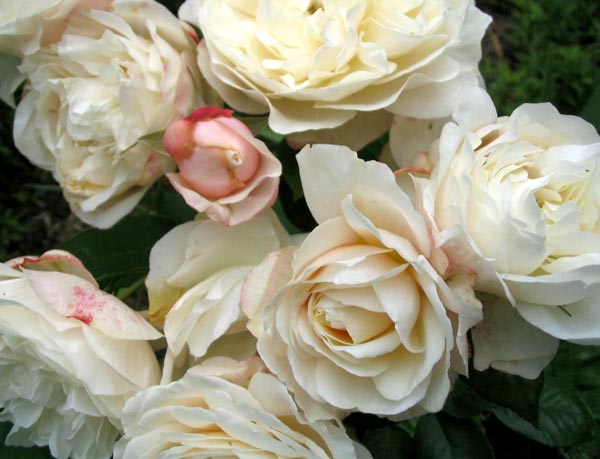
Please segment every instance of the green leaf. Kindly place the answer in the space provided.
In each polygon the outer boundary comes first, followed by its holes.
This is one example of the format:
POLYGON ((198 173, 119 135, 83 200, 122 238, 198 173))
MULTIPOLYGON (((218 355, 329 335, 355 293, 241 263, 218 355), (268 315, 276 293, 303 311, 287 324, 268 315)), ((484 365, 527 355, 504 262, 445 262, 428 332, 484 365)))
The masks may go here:
POLYGON ((526 437, 543 444, 548 444, 543 435, 537 428, 513 411, 503 407, 496 406, 492 410, 494 414, 504 425, 526 437))
POLYGON ((163 139, 165 132, 163 129, 163 131, 159 131, 147 134, 139 138, 138 142, 143 143, 158 151, 165 151, 163 143, 163 139))
POLYGON ((275 145, 284 142, 285 136, 275 132, 267 125, 261 129, 258 135, 260 137, 268 144, 273 144, 275 145))
POLYGON ((416 458, 421 459, 494 459, 494 454, 480 426, 474 420, 459 420, 443 414, 427 415, 421 418, 417 427, 415 438, 417 449, 416 458))
POLYGON ((279 198, 277 200, 273 206, 273 210, 276 214, 279 220, 283 225, 289 234, 297 234, 302 232, 297 226, 292 223, 288 217, 284 208, 279 198))
POLYGON ((586 405, 591 414, 596 420, 600 421, 600 388, 592 390, 579 392, 579 396, 586 405))
POLYGON ((475 370, 471 368, 468 383, 470 387, 484 399, 501 407, 507 408, 526 420, 533 425, 537 425, 538 417, 538 402, 543 385, 543 377, 541 376, 535 380, 530 380, 517 376, 507 374, 491 369, 481 372, 475 370))
POLYGON ((471 418, 491 410, 491 404, 480 396, 461 378, 458 378, 455 383, 446 401, 443 411, 457 418, 471 418))
POLYGON ((388 425, 388 426, 366 430, 361 438, 361 442, 371 453, 374 459, 414 459, 415 455, 415 442, 405 430, 398 425, 388 425))
POLYGON ((540 400, 540 420, 539 427, 549 445, 560 447, 575 445, 584 441, 589 438, 595 425, 592 415, 574 390, 556 377, 550 376, 548 372, 540 400))
POLYGON ((277 156, 281 163, 283 171, 279 188, 279 199, 286 216, 291 223, 302 232, 307 232, 312 230, 317 225, 311 213, 304 198, 303 190, 295 151, 290 148, 287 144, 283 144, 276 150, 277 156))
POLYGON ((299 171, 299 167, 296 158, 296 152, 289 148, 282 148, 277 151, 277 156, 282 165, 282 178, 289 187, 292 193, 292 200, 296 201, 303 199, 304 195, 299 171))
POLYGON ((52 457, 48 448, 34 447, 21 447, 5 446, 5 439, 11 428, 11 423, 5 422, 0 424, 0 458, 5 459, 48 459, 52 457))
POLYGON ((134 143, 118 154, 121 155, 140 144, 144 144, 157 151, 166 153, 163 143, 163 139, 165 131, 158 131, 156 132, 150 133, 141 137, 134 143))
POLYGON ((600 450, 600 438, 595 438, 584 443, 562 451, 563 456, 567 459, 598 459, 600 450))
POLYGON ((591 390, 600 388, 600 346, 585 346, 577 345, 566 342, 561 342, 558 353, 551 363, 552 367, 558 375, 580 390, 591 390))
POLYGON ((63 248, 78 257, 96 278, 103 289, 110 292, 115 293, 122 288, 126 288, 139 281, 139 279, 147 274, 149 267, 149 252, 156 241, 172 228, 172 222, 166 218, 146 215, 142 217, 130 217, 126 218, 110 229, 106 230, 91 229, 77 236, 64 244, 63 248))
POLYGON ((198 213, 186 203, 181 195, 172 188, 157 184, 146 193, 135 212, 136 215, 144 215, 148 214, 169 219, 174 226, 193 220, 198 213))
POLYGON ((545 380, 539 403, 539 423, 536 427, 511 410, 501 407, 494 407, 493 412, 505 425, 527 437, 544 444, 555 447, 569 447, 590 440, 595 427, 595 423, 589 410, 573 388, 557 377, 546 371, 545 380))
MULTIPOLYGON (((267 127, 268 121, 268 116, 236 116, 236 118, 243 122, 254 135, 262 132, 267 127)), ((269 135, 274 138, 274 136, 279 134, 271 133, 273 134, 269 133, 269 135)))

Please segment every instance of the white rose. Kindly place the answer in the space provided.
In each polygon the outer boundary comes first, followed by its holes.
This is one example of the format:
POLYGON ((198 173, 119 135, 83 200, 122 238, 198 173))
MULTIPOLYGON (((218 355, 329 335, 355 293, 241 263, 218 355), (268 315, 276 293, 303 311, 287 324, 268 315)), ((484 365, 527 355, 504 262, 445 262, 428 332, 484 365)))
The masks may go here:
POLYGON ((24 257, 0 265, 0 409, 0 421, 9 421, 14 425, 6 440, 7 444, 24 446, 49 445, 52 455, 60 459, 110 458, 121 427, 121 411, 127 399, 140 390, 158 383, 160 372, 156 358, 147 341, 161 336, 151 326, 119 300, 99 290, 90 274, 76 258, 66 252, 52 251, 40 257, 24 257))
POLYGON ((256 342, 246 328, 247 319, 240 309, 240 292, 243 281, 250 269, 257 264, 269 253, 287 244, 287 234, 272 212, 268 212, 264 215, 232 227, 224 227, 211 220, 204 220, 189 222, 174 228, 156 243, 150 254, 150 270, 146 283, 149 292, 150 316, 154 323, 162 325, 168 342, 167 359, 162 381, 170 381, 187 368, 187 354, 193 360, 210 355, 226 355, 237 358, 246 358, 256 353, 256 342))
POLYGON ((197 76, 194 70, 195 47, 193 41, 176 18, 163 5, 147 0, 115 0, 109 11, 87 10, 74 15, 60 41, 24 58, 21 68, 30 81, 26 95, 17 108, 14 129, 16 147, 35 165, 52 171, 74 212, 85 222, 102 228, 110 226, 130 211, 156 179, 175 166, 169 156, 161 153, 148 143, 138 141, 145 135, 166 129, 172 121, 189 113, 198 101, 194 80, 197 76))
POLYGON ((36 51, 42 46, 47 45, 59 39, 66 26, 67 19, 75 10, 89 8, 106 9, 113 0, 0 0, 0 50, 0 54, 15 55, 21 57, 36 51))
POLYGON ((22 57, 38 50, 41 46, 45 46, 59 40, 67 25, 68 18, 75 10, 89 8, 106 9, 113 0, 0 0, 0 64, 3 70, 0 74, 0 98, 12 107, 15 107, 13 94, 27 77, 17 70, 22 57))
POLYGON ((302 182, 308 204, 319 225, 296 250, 288 248, 271 255, 250 273, 242 291, 242 306, 251 319, 250 328, 258 337, 258 352, 267 365, 290 389, 310 420, 327 417, 334 409, 380 414, 409 416, 441 409, 450 388, 451 349, 456 351, 453 364, 456 371, 466 373, 467 346, 465 332, 481 318, 480 307, 465 279, 457 278, 448 283, 433 269, 430 259, 443 266, 444 256, 432 246, 425 222, 406 195, 397 185, 392 171, 382 163, 360 161, 353 152, 343 147, 320 145, 302 150, 298 157, 302 182))
POLYGON ((282 383, 273 376, 262 371, 260 360, 256 358, 241 362, 223 358, 215 358, 189 370, 181 380, 167 385, 153 387, 140 393, 129 401, 124 411, 123 420, 125 435, 115 448, 115 459, 156 459, 164 457, 222 457, 235 458, 266 457, 275 459, 294 458, 319 459, 370 459, 370 455, 364 448, 352 442, 341 427, 332 422, 321 421, 309 424, 299 411, 282 383))
POLYGON ((577 117, 562 115, 550 104, 526 104, 515 110, 511 116, 498 118, 492 100, 481 90, 470 89, 463 94, 453 115, 454 121, 447 124, 431 151, 434 166, 431 183, 425 191, 426 206, 439 232, 436 238, 453 262, 467 266, 478 273, 478 288, 508 298, 525 320, 552 336, 582 344, 600 344, 600 171, 600 137, 591 125, 577 117))
POLYGON ((198 25, 204 36, 199 52, 199 65, 206 78, 228 104, 238 110, 249 113, 269 113, 269 124, 274 130, 283 134, 305 130, 334 128, 348 122, 358 113, 386 109, 398 114, 421 117, 441 117, 450 114, 457 91, 464 84, 478 84, 477 63, 481 55, 480 42, 490 18, 477 9, 470 0, 427 0, 422 2, 367 0, 332 0, 314 1, 248 0, 232 2, 221 0, 186 0, 180 11, 180 17, 198 25))

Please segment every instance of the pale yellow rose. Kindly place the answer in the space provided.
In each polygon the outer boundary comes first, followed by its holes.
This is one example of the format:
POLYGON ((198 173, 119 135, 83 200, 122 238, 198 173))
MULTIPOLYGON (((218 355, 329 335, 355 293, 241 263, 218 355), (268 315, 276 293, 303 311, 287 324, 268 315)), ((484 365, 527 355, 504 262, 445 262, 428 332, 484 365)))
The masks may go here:
POLYGON ((0 98, 11 106, 15 107, 13 94, 27 77, 18 70, 22 56, 36 52, 41 46, 46 46, 59 40, 67 25, 69 17, 77 11, 85 8, 102 9, 107 9, 112 0, 0 0, 0 64, 3 70, 0 74, 0 98))
MULTIPOLYGON (((477 64, 481 55, 480 42, 490 19, 469 0, 399 0, 242 0, 233 2, 225 0, 186 0, 180 11, 180 17, 199 26, 204 36, 199 52, 199 67, 209 82, 232 108, 247 113, 269 113, 269 124, 272 129, 283 134, 307 130, 335 128, 349 121, 359 113, 385 109, 398 114, 423 118, 448 116, 459 89, 463 84, 479 84, 477 64)), ((363 119, 372 135, 376 134, 367 115, 363 119)), ((363 144, 352 139, 351 144, 363 144)))
POLYGON ((150 0, 115 0, 108 11, 84 10, 71 17, 67 29, 58 42, 24 58, 20 68, 27 76, 30 82, 16 112, 14 134, 17 148, 35 165, 52 171, 73 211, 85 222, 102 228, 110 226, 130 211, 156 179, 174 167, 172 159, 147 142, 139 142, 142 137, 165 129, 174 120, 189 113, 199 102, 195 81, 199 77, 194 69, 195 43, 181 24, 166 8, 150 0))
POLYGON ((371 459, 370 455, 365 448, 353 442, 338 423, 323 421, 308 423, 281 382, 266 372, 260 360, 255 358, 240 362, 220 357, 211 359, 190 369, 183 378, 174 383, 150 388, 130 400, 124 411, 123 420, 125 435, 115 449, 115 459, 156 459, 164 457, 206 457, 290 459, 294 458, 317 459, 371 459))
POLYGON ((241 287, 247 273, 269 253, 288 244, 288 235, 273 212, 269 211, 264 215, 232 227, 224 227, 211 220, 198 220, 177 226, 156 243, 150 254, 150 269, 146 284, 149 295, 151 321, 163 326, 168 345, 162 381, 168 382, 178 378, 195 360, 212 355, 225 355, 241 359, 256 354, 256 341, 246 328, 247 317, 242 313, 240 306, 241 287))
POLYGON ((431 244, 427 226, 409 198, 396 183, 393 172, 382 163, 360 161, 348 148, 326 145, 303 149, 298 158, 303 187, 311 212, 319 224, 298 248, 287 248, 272 254, 250 272, 242 290, 242 307, 251 319, 249 327, 257 337, 259 354, 269 368, 287 385, 310 420, 325 418, 338 411, 354 411, 407 417, 441 409, 451 386, 451 375, 457 372, 465 373, 467 356, 466 331, 481 318, 481 310, 466 277, 444 279, 433 265, 444 266, 444 255, 431 244))
POLYGON ((157 360, 147 340, 160 337, 159 333, 121 301, 99 290, 93 278, 77 258, 65 252, 51 251, 40 257, 22 257, 0 265, 0 409, 0 421, 10 421, 13 426, 5 441, 8 445, 31 446, 49 446, 53 456, 62 459, 107 459, 111 457, 114 443, 121 432, 121 412, 126 401, 137 392, 159 382, 160 372, 157 360))
POLYGON ((513 371, 534 378, 551 359, 560 338, 581 344, 600 344, 600 145, 600 136, 591 125, 580 118, 560 114, 551 104, 523 104, 508 117, 498 117, 490 97, 481 89, 465 88, 450 121, 442 128, 440 137, 429 150, 433 166, 430 182, 422 182, 424 208, 434 227, 434 240, 447 254, 451 262, 477 273, 477 289, 502 297, 490 301, 484 310, 486 317, 481 330, 474 334, 477 366, 482 369, 503 360, 523 361, 513 371), (507 311, 503 297, 516 307, 517 315, 507 311), (522 343, 520 355, 514 352, 517 341, 522 343), (488 357, 477 357, 478 349, 488 357), (530 324, 517 324, 524 319, 530 324))

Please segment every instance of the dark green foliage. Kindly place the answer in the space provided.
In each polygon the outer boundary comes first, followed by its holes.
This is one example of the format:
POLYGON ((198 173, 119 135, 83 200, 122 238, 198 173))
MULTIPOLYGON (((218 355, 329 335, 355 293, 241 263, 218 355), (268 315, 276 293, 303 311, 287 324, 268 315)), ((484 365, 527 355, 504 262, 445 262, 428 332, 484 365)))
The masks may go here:
POLYGON ((11 423, 5 422, 0 424, 0 459, 48 459, 53 458, 48 448, 37 448, 13 447, 5 446, 4 439, 11 429, 11 423))
POLYGON ((101 288, 124 299, 142 287, 149 268, 149 254, 153 244, 175 226, 193 219, 196 213, 187 206, 181 197, 171 189, 165 189, 159 183, 144 198, 133 214, 125 218, 110 229, 105 230, 89 229, 65 243, 62 248, 77 256, 98 280, 101 288))
POLYGON ((580 114, 592 93, 600 84, 599 68, 600 62, 600 3, 595 1, 547 0, 542 1, 520 0, 484 0, 476 3, 485 11, 493 14, 494 22, 488 30, 485 43, 486 52, 480 67, 488 89, 501 115, 508 115, 520 104, 528 102, 552 102, 561 112, 569 114, 580 114))

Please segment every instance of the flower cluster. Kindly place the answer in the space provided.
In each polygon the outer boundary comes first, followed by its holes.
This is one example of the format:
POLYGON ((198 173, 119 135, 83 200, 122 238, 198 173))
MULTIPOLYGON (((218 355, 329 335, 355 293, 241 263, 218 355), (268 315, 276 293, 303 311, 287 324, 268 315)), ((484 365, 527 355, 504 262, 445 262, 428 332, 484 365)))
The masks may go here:
POLYGON ((0 25, 0 51, 19 61, 18 76, 27 80, 15 115, 14 134, 17 147, 33 164, 52 171, 74 213, 87 223, 105 229, 129 213, 162 175, 199 215, 171 229, 151 248, 146 284, 149 322, 116 297, 102 291, 93 276, 73 254, 57 250, 0 263, 0 420, 14 424, 6 443, 26 446, 47 444, 58 459, 201 457, 367 459, 372 455, 346 432, 342 419, 355 412, 401 420, 441 410, 457 377, 489 368, 534 380, 554 357, 561 339, 580 344, 600 344, 600 135, 584 120, 561 114, 550 104, 526 104, 502 118, 479 83, 480 41, 490 20, 470 0, 376 1, 186 0, 177 18, 154 0, 72 1, 32 2, 32 10, 10 9, 0 25), (298 187, 317 226, 303 234, 272 209, 294 148, 304 146, 296 156, 298 187), (362 145, 389 129, 389 154, 385 161, 366 161, 346 145, 362 145), (199 27, 203 40, 182 20, 199 27))

